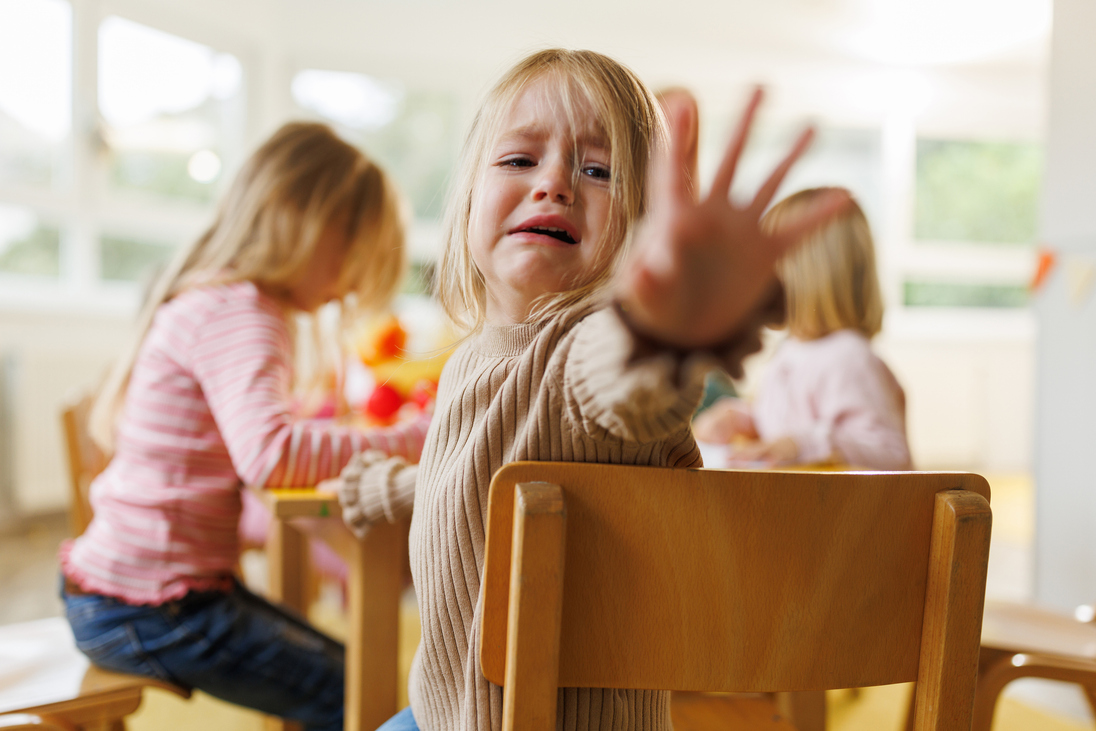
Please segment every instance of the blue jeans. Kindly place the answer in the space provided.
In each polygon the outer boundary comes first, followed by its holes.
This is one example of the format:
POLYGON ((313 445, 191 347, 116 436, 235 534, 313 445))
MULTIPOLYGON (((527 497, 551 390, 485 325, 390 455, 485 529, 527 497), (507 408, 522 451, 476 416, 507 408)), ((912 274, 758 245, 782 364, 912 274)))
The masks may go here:
POLYGON ((112 670, 151 677, 201 691, 239 705, 300 722, 310 731, 342 731, 344 710, 344 647, 295 616, 253 594, 237 583, 232 592, 195 592, 159 606, 134 606, 110 597, 93 594, 68 595, 62 587, 61 594, 78 647, 94 664, 112 670))
POLYGON ((410 707, 408 707, 398 713, 383 724, 377 731, 420 731, 410 707))

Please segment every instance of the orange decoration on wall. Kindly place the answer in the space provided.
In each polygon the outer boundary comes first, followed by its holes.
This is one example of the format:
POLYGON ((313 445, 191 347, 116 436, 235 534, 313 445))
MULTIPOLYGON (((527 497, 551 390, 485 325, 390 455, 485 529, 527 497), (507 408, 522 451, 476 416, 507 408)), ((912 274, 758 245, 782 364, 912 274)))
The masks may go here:
POLYGON ((1028 288, 1030 292, 1034 293, 1039 291, 1045 283, 1057 261, 1057 253, 1050 249, 1045 247, 1040 247, 1037 253, 1037 257, 1036 268, 1028 288))

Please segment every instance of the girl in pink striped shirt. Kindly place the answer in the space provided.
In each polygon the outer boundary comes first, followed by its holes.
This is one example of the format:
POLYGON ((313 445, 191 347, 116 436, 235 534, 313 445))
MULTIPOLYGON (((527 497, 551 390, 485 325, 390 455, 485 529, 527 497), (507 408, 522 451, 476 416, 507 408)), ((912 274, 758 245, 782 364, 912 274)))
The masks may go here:
POLYGON ((62 547, 63 597, 78 646, 94 663, 116 670, 153 676, 268 713, 300 721, 310 730, 343 728, 343 648, 299 619, 247 592, 235 578, 242 485, 309 485, 338 474, 353 455, 368 448, 416 461, 425 436, 425 421, 383 430, 364 431, 295 418, 292 408, 294 313, 310 313, 331 300, 356 309, 381 308, 393 298, 406 267, 400 198, 381 169, 322 124, 286 124, 248 159, 224 198, 212 227, 163 275, 142 314, 132 348, 113 370, 92 412, 92 432, 115 456, 90 489, 94 518, 84 535, 62 547))
MULTIPOLYGON (((871 349, 870 340, 881 329, 883 312, 871 231, 862 210, 853 201, 840 215, 808 236, 801 246, 779 263, 778 271, 786 290, 789 337, 781 344, 768 365, 753 404, 726 398, 698 416, 693 429, 699 441, 730 445, 730 464, 761 462, 777 464, 837 462, 863 468, 887 470, 912 469, 905 424, 905 395, 894 374, 871 349)), ((833 189, 802 190, 775 205, 762 222, 768 230, 776 230, 833 189)))

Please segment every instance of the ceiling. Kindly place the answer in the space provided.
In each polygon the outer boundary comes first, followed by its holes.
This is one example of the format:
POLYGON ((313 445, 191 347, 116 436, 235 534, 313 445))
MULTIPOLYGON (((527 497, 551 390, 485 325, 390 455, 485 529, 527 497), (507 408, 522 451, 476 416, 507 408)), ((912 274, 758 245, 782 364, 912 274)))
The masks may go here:
POLYGON ((977 128, 988 135, 1032 137, 1042 133, 1052 0, 674 0, 555 0, 551 4, 508 0, 238 0, 194 0, 184 5, 165 0, 104 0, 104 4, 149 15, 170 15, 244 37, 277 55, 273 62, 294 68, 325 68, 362 71, 381 77, 463 91, 473 97, 514 60, 534 49, 550 46, 585 47, 606 52, 634 67, 651 85, 686 84, 697 90, 703 102, 718 112, 738 105, 748 84, 763 83, 772 88, 770 113, 835 119, 845 124, 875 124, 896 110, 913 111, 929 127, 977 128))

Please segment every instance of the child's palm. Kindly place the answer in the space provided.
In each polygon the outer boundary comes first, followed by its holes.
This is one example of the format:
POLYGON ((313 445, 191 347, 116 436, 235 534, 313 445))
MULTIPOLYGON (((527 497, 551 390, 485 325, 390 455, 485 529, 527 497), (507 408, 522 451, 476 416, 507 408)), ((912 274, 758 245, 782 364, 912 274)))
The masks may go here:
POLYGON ((739 158, 761 95, 754 95, 730 144, 707 198, 698 202, 690 183, 696 177, 686 151, 690 115, 697 113, 691 100, 679 99, 668 109, 671 120, 671 148, 657 160, 652 173, 650 210, 638 237, 637 248, 626 267, 621 282, 620 297, 635 325, 647 334, 667 344, 684 347, 703 347, 721 342, 745 324, 771 286, 775 262, 809 230, 836 214, 848 201, 843 194, 822 197, 807 213, 774 235, 763 234, 759 220, 790 167, 809 144, 812 134, 808 129, 746 207, 732 204, 729 192, 739 158))

